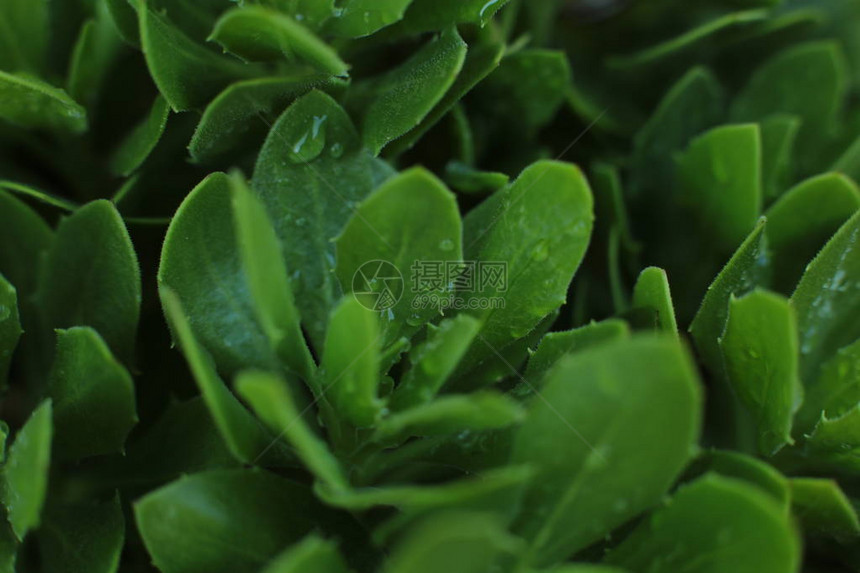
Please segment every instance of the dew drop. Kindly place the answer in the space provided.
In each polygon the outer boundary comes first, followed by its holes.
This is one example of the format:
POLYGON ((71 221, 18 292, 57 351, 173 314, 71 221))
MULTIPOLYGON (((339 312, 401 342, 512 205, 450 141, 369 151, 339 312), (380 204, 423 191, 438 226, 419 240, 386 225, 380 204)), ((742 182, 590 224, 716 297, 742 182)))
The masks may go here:
POLYGON ((531 258, 535 261, 539 262, 543 261, 547 259, 549 255, 549 247, 545 241, 541 241, 533 250, 531 254, 531 258))
POLYGON ((330 146, 329 152, 333 158, 337 159, 343 156, 344 152, 344 146, 339 143, 335 143, 330 146))
POLYGON ((445 239, 440 242, 438 246, 440 250, 445 251, 452 251, 454 248, 454 242, 449 239, 445 239))

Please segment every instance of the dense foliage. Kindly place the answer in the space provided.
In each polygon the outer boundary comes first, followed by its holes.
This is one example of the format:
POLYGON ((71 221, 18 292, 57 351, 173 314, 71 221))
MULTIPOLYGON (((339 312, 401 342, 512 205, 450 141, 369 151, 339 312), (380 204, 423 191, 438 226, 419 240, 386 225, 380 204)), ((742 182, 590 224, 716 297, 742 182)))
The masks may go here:
POLYGON ((0 573, 243 573, 722 573, 839 572, 860 569, 860 207, 860 0, 0 0, 0 483, 0 573))

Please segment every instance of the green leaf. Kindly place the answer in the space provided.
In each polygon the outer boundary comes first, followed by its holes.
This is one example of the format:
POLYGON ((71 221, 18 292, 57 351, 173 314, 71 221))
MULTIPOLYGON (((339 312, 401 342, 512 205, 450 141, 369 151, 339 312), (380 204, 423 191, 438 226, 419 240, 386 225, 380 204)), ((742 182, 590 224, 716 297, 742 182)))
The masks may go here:
POLYGON ((414 436, 429 436, 450 435, 462 432, 482 431, 505 428, 521 422, 525 417, 524 412, 518 403, 503 395, 495 392, 484 391, 465 395, 451 395, 439 397, 425 405, 420 405, 383 419, 377 424, 374 439, 381 442, 397 441, 414 436))
POLYGON ((852 180, 842 174, 830 173, 811 178, 792 188, 770 207, 765 216, 768 221, 767 231, 773 266, 773 284, 789 292, 793 290, 807 265, 842 224, 860 208, 860 190, 852 180))
POLYGON ((633 169, 634 173, 634 194, 642 193, 643 186, 654 190, 658 197, 668 197, 674 185, 676 167, 673 154, 687 146, 693 137, 717 124, 722 117, 724 102, 723 90, 717 78, 706 68, 694 67, 681 78, 666 94, 648 121, 634 137, 633 169))
POLYGON ((341 288, 333 273, 335 262, 335 245, 332 240, 341 233, 356 206, 373 188, 370 156, 360 146, 360 141, 349 118, 336 102, 324 94, 315 91, 298 100, 282 115, 272 129, 257 161, 252 184, 265 203, 281 243, 287 267, 293 274, 293 285, 297 306, 302 309, 303 323, 318 351, 322 348, 328 315, 340 298, 341 288))
POLYGON ((150 73, 160 92, 174 110, 178 112, 203 106, 222 89, 234 81, 255 76, 261 71, 260 67, 243 64, 238 60, 221 55, 197 43, 171 22, 165 14, 154 8, 152 0, 136 0, 142 47, 150 73))
POLYGON ((651 518, 645 521, 618 547, 609 554, 608 561, 635 571, 647 571, 655 573, 731 571, 737 573, 781 573, 800 570, 800 541, 787 515, 767 494, 740 481, 714 475, 708 475, 680 489, 667 506, 657 510, 651 518))
POLYGON ((321 363, 321 369, 324 386, 323 391, 329 398, 336 411, 356 427, 369 427, 375 424, 381 414, 384 403, 378 396, 380 377, 380 349, 382 337, 376 315, 353 297, 346 297, 332 313, 321 363))
POLYGON ((413 527, 393 551, 383 571, 387 573, 437 573, 441 571, 448 573, 482 573, 493 570, 493 565, 502 555, 514 553, 519 549, 520 542, 506 532, 498 517, 491 514, 461 511, 435 514, 413 527))
POLYGON ((164 311, 174 335, 178 341, 217 427, 232 454, 242 463, 253 463, 271 449, 272 441, 247 410, 243 407, 218 376, 211 356, 197 341, 177 295, 168 288, 162 286, 159 290, 164 311))
POLYGON ((762 149, 762 185, 763 195, 766 200, 778 197, 785 189, 792 177, 794 168, 793 155, 798 135, 802 122, 797 116, 789 115, 771 115, 760 122, 762 149))
POLYGON ((761 138, 758 126, 754 124, 719 126, 694 140, 678 160, 678 177, 682 201, 691 208, 704 235, 708 236, 716 252, 731 252, 755 226, 762 208, 761 138))
POLYGON ((823 415, 832 419, 843 415, 860 403, 860 339, 840 349, 836 354, 822 365, 818 379, 808 381, 806 393, 802 407, 798 415, 797 426, 803 432, 809 432, 823 415))
POLYGON ((541 384, 541 380, 548 371, 560 360, 568 355, 577 353, 592 347, 629 338, 630 334, 630 328, 627 323, 619 319, 609 319, 605 321, 590 324, 572 330, 559 332, 551 332, 542 337, 539 345, 529 360, 525 376, 534 385, 541 384))
POLYGON ((206 571, 210 573, 234 573, 238 571, 255 571, 263 566, 286 546, 299 540, 312 530, 327 526, 341 518, 316 502, 307 487, 263 471, 243 469, 205 472, 182 478, 145 496, 134 505, 137 526, 156 567, 164 573, 189 573, 206 571))
POLYGON ((0 6, 0 69, 8 71, 22 71, 33 73, 40 72, 46 62, 50 38, 50 17, 51 3, 47 0, 5 0, 0 6))
POLYGON ((802 401, 803 391, 798 374, 798 337, 795 313, 788 300, 776 294, 759 289, 738 299, 731 298, 727 325, 720 341, 728 378, 736 394, 752 413, 758 428, 758 443, 760 451, 766 455, 773 455, 785 445, 795 443, 791 437, 792 420, 802 401))
POLYGON ((69 97, 66 92, 33 77, 0 71, 0 119, 23 128, 55 130, 60 132, 81 133, 87 129, 87 114, 84 108, 69 97))
POLYGON ((292 18, 277 11, 259 6, 248 6, 229 11, 218 20, 209 40, 217 42, 226 50, 245 60, 254 61, 275 61, 283 59, 287 61, 307 64, 323 72, 336 76, 347 76, 349 67, 338 55, 337 52, 292 18))
POLYGON ((182 302, 194 333, 210 354, 221 372, 228 376, 245 367, 269 368, 277 366, 277 358, 264 329, 259 322, 259 317, 242 263, 239 239, 236 235, 232 203, 232 184, 230 178, 222 173, 215 173, 206 178, 185 199, 175 214, 165 237, 158 277, 159 284, 170 288, 182 302))
POLYGON ((818 467, 826 468, 837 473, 846 472, 854 476, 860 467, 860 405, 856 405, 841 416, 829 417, 822 415, 807 440, 806 449, 810 457, 818 467))
POLYGON ((289 370, 296 373, 305 380, 312 381, 315 374, 315 365, 304 339, 299 314, 296 308, 287 271, 281 256, 281 247, 264 206, 258 197, 248 189, 242 177, 238 174, 231 177, 233 214, 242 267, 245 273, 258 322, 271 343, 272 348, 289 370))
POLYGON ((349 573, 348 568, 334 543, 325 540, 315 535, 311 535, 300 542, 290 547, 276 557, 263 569, 260 573, 349 573))
POLYGON ((165 130, 170 112, 170 107, 167 101, 160 94, 156 99, 149 113, 125 138, 111 158, 111 169, 115 174, 127 176, 139 168, 156 147, 165 130))
POLYGON ((8 519, 17 538, 21 541, 29 531, 37 528, 41 521, 41 513, 47 491, 51 453, 52 427, 52 409, 50 400, 45 400, 33 413, 18 433, 9 451, 4 470, 4 501, 8 519))
POLYGON ((189 152, 195 161, 201 163, 212 163, 259 146, 277 114, 281 113, 295 98, 317 88, 324 89, 337 87, 337 83, 326 76, 315 74, 295 74, 283 76, 262 78, 243 81, 232 84, 217 96, 206 108, 189 145, 189 152))
POLYGON ((23 332, 20 321, 17 292, 14 286, 9 283, 0 273, 0 389, 5 389, 7 386, 9 370, 20 336, 23 332))
POLYGON ((404 25, 412 33, 439 30, 454 24, 474 23, 482 27, 492 20, 493 16, 508 3, 508 0, 413 0, 406 13, 404 25))
POLYGON ((83 25, 74 48, 67 78, 67 91, 71 98, 89 108, 95 105, 103 83, 120 52, 121 42, 108 13, 104 1, 97 4, 97 15, 83 25))
POLYGON ((762 282, 769 265, 764 221, 761 221, 738 249, 710 286, 689 329, 699 353, 707 368, 716 374, 724 372, 721 353, 718 341, 722 337, 728 316, 730 299, 733 295, 739 297, 751 291, 762 282))
POLYGON ((407 8, 413 0, 346 0, 338 3, 338 7, 334 9, 333 17, 327 21, 324 29, 329 34, 342 37, 355 38, 367 36, 402 19, 407 8))
POLYGON ((59 573, 114 573, 118 570, 125 537, 125 522, 119 496, 115 495, 109 502, 86 501, 50 508, 46 511, 45 526, 39 531, 39 541, 43 565, 46 570, 59 573))
POLYGON ((822 478, 790 478, 792 510, 799 521, 803 530, 807 535, 832 537, 838 540, 849 541, 860 536, 860 520, 855 509, 836 481, 822 478))
POLYGON ((474 193, 493 192, 504 187, 509 184, 510 180, 509 175, 499 172, 487 172, 478 170, 464 163, 457 161, 452 161, 446 165, 445 174, 445 181, 453 188, 457 191, 463 193, 474 193))
POLYGON ((360 204, 337 240, 337 276, 345 291, 352 292, 365 307, 380 313, 383 349, 402 337, 409 337, 440 312, 431 299, 446 296, 450 293, 446 269, 461 259, 462 225, 455 197, 434 175, 422 168, 414 168, 388 180, 360 204))
POLYGON ((89 326, 96 330, 117 357, 127 364, 133 363, 135 341, 141 302, 141 279, 137 256, 122 218, 113 205, 105 200, 98 200, 81 207, 59 225, 53 247, 48 253, 40 280, 38 299, 49 327, 66 328, 77 326, 89 326))
POLYGON ((349 485, 338 460, 329 450, 325 441, 313 433, 303 419, 304 412, 300 412, 286 384, 276 376, 267 373, 246 371, 239 375, 236 382, 236 390, 251 406, 262 421, 269 427, 272 432, 284 437, 296 449, 296 454, 313 474, 332 491, 337 492, 348 489, 349 485))
POLYGON ((464 65, 468 47, 454 28, 449 28, 432 40, 401 65, 352 89, 359 94, 357 101, 350 101, 349 105, 360 113, 363 142, 376 156, 388 144, 416 128, 436 107, 454 84, 464 65))
POLYGON ((541 161, 525 169, 511 186, 497 193, 469 213, 464 222, 464 254, 466 261, 503 264, 504 284, 476 284, 475 290, 464 293, 466 308, 487 309, 487 305, 470 306, 475 302, 497 298, 504 299, 504 307, 469 312, 484 321, 479 338, 461 364, 461 372, 494 355, 518 339, 523 338, 564 303, 569 285, 584 255, 590 239, 593 222, 593 203, 590 189, 582 172, 575 166, 558 162, 541 161))
POLYGON ((803 175, 811 172, 821 155, 822 144, 835 124, 837 114, 841 111, 848 89, 848 69, 842 50, 835 41, 819 41, 794 46, 776 55, 758 69, 733 103, 731 113, 735 121, 757 121, 775 113, 794 114, 803 120, 797 141, 799 170, 803 175), (805 74, 798 74, 796 70, 806 70, 805 74))
POLYGON ((410 367, 406 372, 392 395, 389 405, 393 410, 398 411, 430 402, 443 387, 472 343, 482 324, 473 317, 464 314, 441 322, 438 326, 428 325, 429 332, 427 340, 415 347, 409 355, 410 367))
POLYGON ((797 312, 801 357, 801 376, 803 380, 812 380, 819 374, 822 363, 832 357, 842 347, 860 338, 860 321, 855 320, 860 312, 860 211, 845 223, 810 264, 792 296, 791 301, 797 312))
POLYGON ((138 421, 135 403, 134 384, 128 372, 112 355, 109 348, 94 329, 83 327, 57 331, 57 345, 55 359, 49 381, 49 392, 53 404, 55 437, 54 441, 55 455, 60 458, 75 459, 123 451, 127 435, 138 421))
POLYGON ((504 52, 504 45, 497 41, 485 40, 469 47, 461 69, 452 85, 444 95, 427 115, 421 120, 419 124, 397 140, 393 141, 387 149, 387 153, 395 155, 412 147, 460 101, 477 85, 498 67, 504 52))
POLYGON ((28 296, 35 290, 38 276, 38 268, 33 263, 41 258, 43 253, 49 249, 53 240, 52 230, 37 213, 18 199, 0 189, 0 242, 3 246, 0 250, 0 273, 14 285, 21 297, 28 296))
POLYGON ((672 301, 668 277, 665 270, 655 267, 648 267, 641 272, 634 287, 633 302, 633 308, 646 308, 656 311, 657 319, 657 326, 661 330, 674 335, 678 335, 678 328, 672 301))
POLYGON ((313 30, 318 30, 335 14, 335 0, 259 0, 260 4, 272 7, 289 14, 296 20, 303 23, 313 30))
POLYGON ((130 0, 105 0, 105 4, 118 33, 127 44, 136 47, 140 47, 140 37, 136 4, 133 5, 130 0))
POLYGON ((754 457, 736 452, 721 450, 713 450, 704 455, 703 464, 703 471, 713 472, 722 476, 741 480, 759 488, 773 497, 786 512, 789 510, 790 496, 788 479, 771 465, 754 457))
POLYGON ((701 419, 701 392, 694 365, 678 342, 669 337, 649 335, 604 344, 561 359, 548 374, 539 395, 533 398, 526 421, 516 434, 511 462, 533 464, 539 471, 526 494, 516 530, 530 542, 529 559, 533 565, 544 566, 562 560, 598 540, 660 499, 686 464, 698 438, 701 419))

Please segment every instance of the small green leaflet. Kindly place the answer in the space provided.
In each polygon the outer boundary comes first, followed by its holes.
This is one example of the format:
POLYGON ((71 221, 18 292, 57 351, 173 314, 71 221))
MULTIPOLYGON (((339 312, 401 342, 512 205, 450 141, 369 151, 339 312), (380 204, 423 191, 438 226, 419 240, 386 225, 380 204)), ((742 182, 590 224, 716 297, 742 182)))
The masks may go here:
POLYGON ((21 541, 29 531, 38 527, 41 521, 41 514, 47 491, 51 455, 52 433, 52 409, 50 400, 46 400, 34 410, 30 417, 18 433, 9 451, 4 469, 3 503, 8 513, 8 519, 17 538, 21 541))
POLYGON ((87 114, 83 107, 71 99, 67 93, 38 79, 18 74, 10 74, 0 70, 0 119, 25 128, 54 130, 62 132, 81 133, 87 129, 87 114))
POLYGON ((678 329, 667 275, 665 271, 657 267, 648 267, 641 272, 634 287, 633 308, 646 308, 656 311, 657 319, 657 325, 659 329, 671 334, 678 335, 678 329))
POLYGON ((661 499, 687 462, 700 431, 702 401, 700 385, 691 360, 679 343, 669 336, 643 335, 629 339, 606 343, 563 358, 548 372, 539 396, 533 397, 526 421, 516 433, 511 463, 531 463, 538 471, 525 496, 515 531, 530 541, 529 560, 535 567, 555 563, 586 547, 661 499), (628 372, 638 372, 636 378, 628 378, 628 372))
POLYGON ((39 272, 32 263, 40 258, 53 242, 53 232, 40 216, 24 203, 4 190, 0 190, 0 242, 6 247, 0 250, 0 272, 16 289, 21 296, 30 295, 35 290, 39 272))
POLYGON ((769 495, 741 481, 711 474, 679 489, 668 505, 659 509, 608 555, 608 562, 636 571, 648 571, 652 573, 675 573, 680 570, 690 573, 707 573, 715 571, 731 571, 735 573, 782 573, 798 570, 800 563, 800 542, 789 517, 769 495))
POLYGON ((0 273, 0 388, 6 389, 10 365, 21 334, 23 333, 20 322, 17 293, 15 287, 11 284, 0 273))
POLYGON ((832 537, 845 543, 860 537, 860 520, 851 502, 835 480, 821 478, 791 478, 790 481, 792 509, 805 533, 817 537, 832 537))
POLYGON ((853 343, 838 350, 836 354, 822 365, 818 379, 807 384, 806 396, 798 416, 797 424, 802 432, 809 432, 820 419, 822 415, 832 419, 843 415, 860 403, 860 338, 853 343))
POLYGON ((260 573, 350 573, 348 568, 340 554, 335 543, 322 539, 315 535, 310 535, 302 541, 291 546, 272 560, 260 573))
POLYGON ((259 6, 246 6, 229 11, 218 20, 210 38, 235 55, 250 61, 270 61, 284 59, 308 64, 322 72, 337 76, 347 76, 349 66, 341 60, 332 48, 295 20, 275 10, 259 6))
POLYGON ((785 445, 791 445, 792 420, 802 401, 803 392, 798 373, 798 334, 795 314, 787 299, 768 291, 756 290, 739 299, 731 298, 725 331, 720 340, 727 376, 736 394, 752 413, 758 427, 758 442, 761 453, 772 456, 785 445))
POLYGON ((412 0, 404 20, 404 27, 413 33, 438 30, 454 24, 473 23, 483 27, 490 22, 497 12, 507 4, 509 0, 412 0))
POLYGON ((53 404, 55 436, 54 447, 58 458, 75 459, 123 451, 126 437, 137 422, 133 381, 129 373, 112 355, 109 348, 95 330, 85 327, 76 327, 66 330, 58 330, 55 360, 49 379, 49 391, 53 404))
POLYGON ((170 107, 167 101, 160 94, 154 102, 150 112, 143 120, 124 140, 114 154, 111 160, 111 169, 118 175, 127 176, 140 167, 155 148, 165 130, 170 112, 170 107))
POLYGON ((768 200, 778 197, 785 189, 793 174, 793 154, 801 124, 800 118, 792 115, 779 114, 770 116, 764 119, 760 123, 762 146, 762 187, 764 199, 768 200))
POLYGON ((371 34, 402 19, 407 8, 413 0, 343 0, 333 11, 333 17, 326 22, 324 29, 328 34, 350 38, 360 38, 371 34))

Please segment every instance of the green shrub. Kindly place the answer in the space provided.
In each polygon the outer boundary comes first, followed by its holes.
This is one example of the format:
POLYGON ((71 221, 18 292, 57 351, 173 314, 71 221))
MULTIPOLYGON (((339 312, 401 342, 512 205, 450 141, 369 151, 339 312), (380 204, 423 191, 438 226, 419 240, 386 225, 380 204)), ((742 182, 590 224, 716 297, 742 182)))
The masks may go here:
POLYGON ((0 0, 0 349, 2 496, 0 572, 355 573, 766 573, 857 571, 860 556, 860 188, 860 1, 849 0, 0 0))

